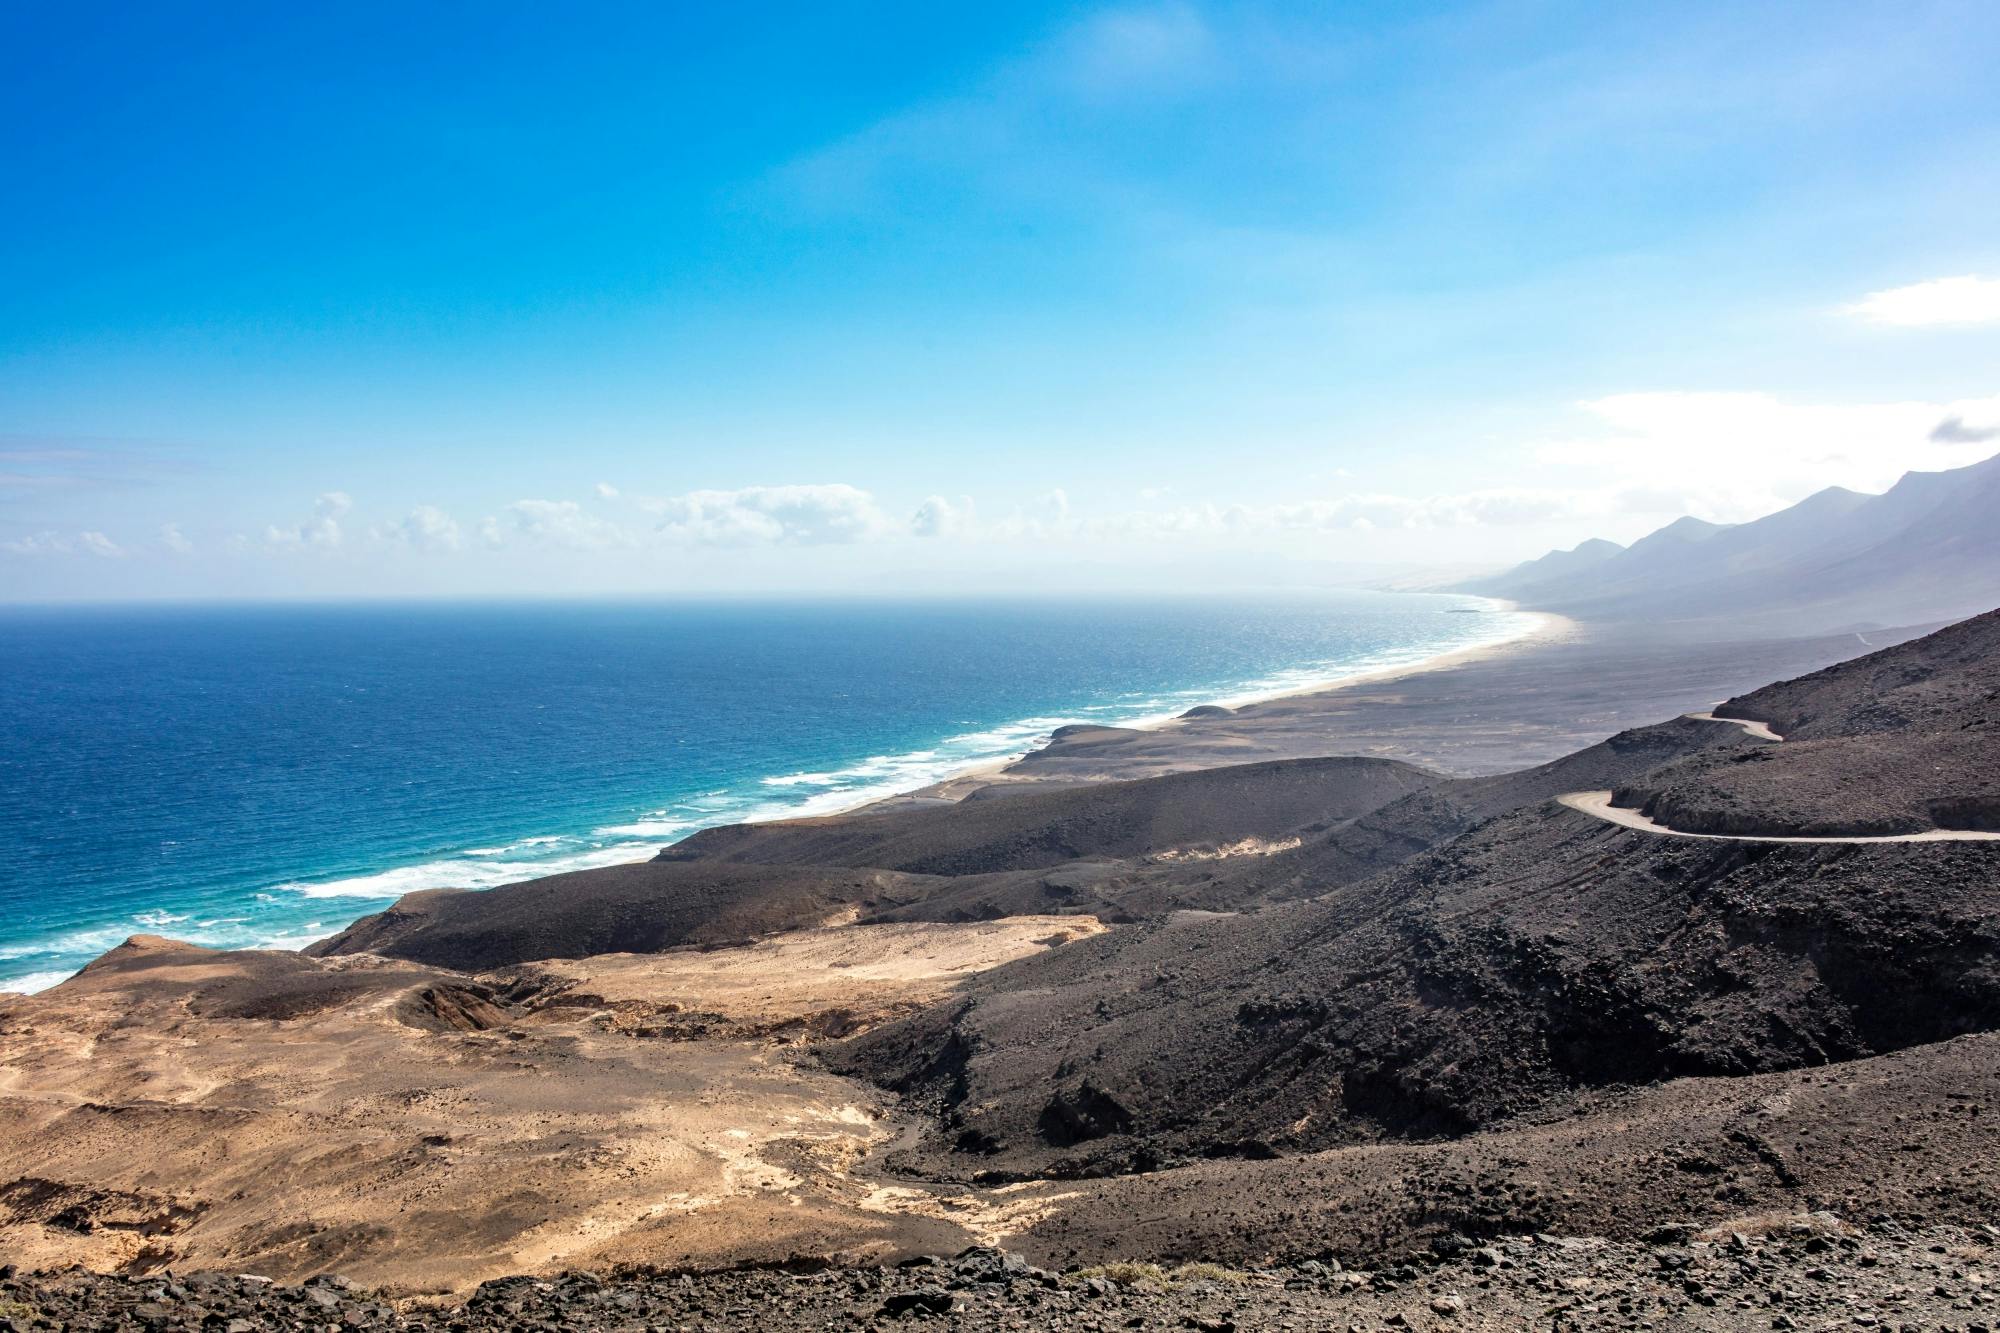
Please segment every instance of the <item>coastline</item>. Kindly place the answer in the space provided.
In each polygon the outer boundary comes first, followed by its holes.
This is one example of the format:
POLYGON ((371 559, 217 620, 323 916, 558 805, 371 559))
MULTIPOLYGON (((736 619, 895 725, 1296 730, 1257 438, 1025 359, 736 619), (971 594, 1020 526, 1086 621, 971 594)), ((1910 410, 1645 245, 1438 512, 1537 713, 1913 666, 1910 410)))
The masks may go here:
POLYGON ((483 890, 521 881, 642 861, 701 829, 719 824, 781 822, 834 818, 869 809, 891 809, 947 802, 983 785, 1049 747, 1051 733, 1077 726, 1131 732, 1170 733, 1192 708, 1243 709, 1431 671, 1545 640, 1556 620, 1500 599, 1451 596, 1451 603, 1482 623, 1490 637, 1461 647, 1383 662, 1421 649, 1390 648, 1353 654, 1354 668, 1303 678, 1293 669, 1273 669, 1261 680, 1204 690, 1157 686, 1126 716, 1115 702, 1099 702, 1076 713, 1020 717, 934 743, 931 749, 871 757, 827 773, 784 773, 762 778, 764 799, 716 811, 713 818, 667 809, 571 834, 492 838, 428 862, 268 881, 256 896, 296 895, 315 904, 315 912, 248 937, 226 917, 213 922, 183 908, 150 909, 138 919, 75 930, 57 943, 83 961, 65 967, 51 956, 42 966, 0 982, 0 991, 47 989, 74 975, 77 967, 134 933, 173 933, 209 947, 295 951, 327 937, 412 892, 441 887, 483 890), (989 747, 996 740, 1008 748, 953 764, 947 755, 964 741, 989 747), (546 845, 568 843, 572 853, 544 859, 537 855, 546 845), (851 794, 813 789, 820 782, 861 786, 851 794))
MULTIPOLYGON (((1527 627, 1517 634, 1451 650, 1414 661, 1362 670, 1268 691, 1228 696, 1193 708, 1220 708, 1231 712, 1285 701, 1306 700, 1361 687, 1401 680, 1431 672, 1469 666, 1498 655, 1558 643, 1579 631, 1578 623, 1552 612, 1528 611, 1505 599, 1481 598, 1492 606, 1479 614, 1506 614, 1527 617, 1527 627)), ((755 822, 792 822, 843 817, 863 812, 879 813, 908 808, 952 804, 985 787, 1036 780, 1011 775, 1013 770, 1049 746, 1047 740, 1020 753, 971 764, 933 783, 904 792, 858 801, 833 811, 755 822)), ((1189 710, 1121 723, 1081 724, 1109 732, 1164 734, 1190 723, 1189 710)))
MULTIPOLYGON (((1801 675, 1855 655, 1850 633, 1788 640, 1679 642, 1617 624, 1583 623, 1482 598, 1521 619, 1520 632, 1407 660, 1231 695, 1234 706, 1183 702, 1180 712, 1068 727, 1055 717, 1021 719, 980 734, 1019 734, 1023 748, 951 766, 942 776, 885 790, 884 785, 808 810, 784 800, 673 828, 672 838, 646 838, 632 825, 614 843, 556 863, 451 854, 449 868, 431 862, 294 887, 319 905, 310 919, 255 938, 213 940, 179 926, 184 918, 91 928, 88 956, 68 967, 49 961, 0 983, 0 991, 54 986, 131 934, 167 931, 209 948, 294 951, 332 935, 414 891, 439 888, 485 889, 559 874, 641 862, 699 829, 733 823, 803 822, 956 803, 980 789, 1011 785, 1057 787, 1159 776, 1197 769, 1339 754, 1394 759, 1459 777, 1531 768, 1624 730, 1700 709, 1776 679, 1801 675)), ((907 766, 920 755, 876 758, 854 768, 907 766)), ((1872 636, 1875 648, 1922 631, 1872 636)), ((502 853, 540 838, 477 851, 502 853)))

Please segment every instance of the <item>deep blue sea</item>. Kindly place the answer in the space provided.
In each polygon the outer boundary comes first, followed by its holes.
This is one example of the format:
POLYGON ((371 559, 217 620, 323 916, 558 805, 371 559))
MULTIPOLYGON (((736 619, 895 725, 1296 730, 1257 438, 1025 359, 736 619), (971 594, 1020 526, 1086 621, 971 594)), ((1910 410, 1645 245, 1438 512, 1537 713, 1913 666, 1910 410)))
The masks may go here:
POLYGON ((1061 723, 1157 720, 1199 703, 1240 701, 1520 634, 1528 619, 1470 597, 1351 593, 1241 599, 995 602, 623 603, 0 609, 0 990, 46 987, 135 932, 152 932, 211 945, 304 945, 416 888, 482 887, 564 870, 639 858, 703 826, 834 809, 929 782, 970 764, 1025 752, 1061 723))

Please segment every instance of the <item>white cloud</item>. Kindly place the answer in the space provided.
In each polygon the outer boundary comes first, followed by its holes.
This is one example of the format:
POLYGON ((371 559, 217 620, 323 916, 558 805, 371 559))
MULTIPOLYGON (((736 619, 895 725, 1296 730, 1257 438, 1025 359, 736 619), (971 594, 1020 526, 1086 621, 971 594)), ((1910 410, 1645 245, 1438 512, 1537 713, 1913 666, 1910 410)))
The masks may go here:
POLYGON ((1879 493, 1908 471, 1933 471, 1968 465, 1993 452, 1978 428, 2000 421, 2000 398, 1949 403, 1917 401, 1833 404, 1795 403, 1765 393, 1665 391, 1611 395, 1578 405, 1600 428, 1595 432, 1541 445, 1533 454, 1542 465, 1562 469, 1571 485, 1613 496, 1616 512, 1688 513, 1719 521, 1741 521, 1778 509, 1830 484, 1879 493), (1955 418, 1959 426, 1940 430, 1955 418))
POLYGON ((73 548, 69 540, 56 533, 47 531, 1 542, 0 549, 16 555, 33 556, 69 553, 73 548))
POLYGON ((1015 203, 1034 198, 1070 209, 1098 200, 1131 208, 1130 187, 1120 174, 1085 167, 1095 156, 1093 135, 1077 131, 1080 121, 1125 114, 1135 105, 1177 101, 1228 80, 1239 56, 1192 4, 1170 3, 1110 7, 1063 26, 956 95, 917 102, 778 168, 770 180, 780 194, 816 213, 864 213, 968 189, 992 192, 1015 203))
POLYGON ((1970 275, 1958 275, 1870 293, 1860 301, 1845 307, 1843 312, 1878 324, 1905 327, 2000 324, 2000 280, 1970 275))
POLYGON ((421 505, 397 522, 377 530, 377 535, 387 540, 399 541, 417 550, 457 550, 461 544, 461 531, 458 523, 446 513, 435 506, 421 505))
POLYGON ((339 521, 352 507, 351 496, 339 491, 331 491, 320 494, 316 501, 312 518, 294 527, 266 526, 265 543, 273 548, 290 549, 312 548, 326 550, 337 548, 342 544, 343 536, 339 521))
POLYGON ((162 525, 159 531, 159 539, 162 546, 172 553, 183 555, 191 553, 194 549, 193 544, 182 532, 179 525, 175 523, 167 523, 162 525))
POLYGON ((643 502, 643 507, 661 518, 656 531, 666 541, 674 544, 732 546, 762 544, 817 545, 865 541, 886 535, 895 529, 868 492, 843 484, 750 487, 731 491, 705 490, 643 502))
POLYGON ((599 551, 632 546, 632 540, 619 526, 588 513, 573 501, 522 500, 509 505, 504 512, 508 532, 503 534, 502 525, 492 519, 482 521, 481 540, 490 546, 502 545, 507 535, 519 536, 536 543, 578 550, 599 551))
POLYGON ((127 553, 124 548, 100 531, 86 530, 71 536, 47 530, 0 543, 0 550, 11 554, 32 557, 83 554, 109 559, 123 558, 127 553))
POLYGON ((975 520, 973 502, 966 496, 955 502, 938 495, 931 495, 922 502, 910 519, 910 530, 916 536, 924 538, 961 536, 969 532, 973 527, 975 520))
POLYGON ((607 482, 596 482, 594 489, 597 496, 603 499, 615 499, 619 497, 620 493, 619 489, 607 482))

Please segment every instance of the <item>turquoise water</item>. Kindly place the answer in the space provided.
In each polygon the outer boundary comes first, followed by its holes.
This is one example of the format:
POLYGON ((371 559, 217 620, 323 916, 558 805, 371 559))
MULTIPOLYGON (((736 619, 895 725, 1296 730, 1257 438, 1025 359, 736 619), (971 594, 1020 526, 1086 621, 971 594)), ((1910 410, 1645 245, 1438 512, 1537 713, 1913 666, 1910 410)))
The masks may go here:
POLYGON ((1521 634, 1529 619, 1470 597, 1354 593, 1225 600, 340 606, 6 609, 0 622, 0 989, 46 987, 133 933, 151 932, 218 946, 301 945, 420 887, 477 887, 641 857, 704 826, 842 808, 1031 748, 1064 722, 1146 722, 1204 703, 1240 701, 1521 634))

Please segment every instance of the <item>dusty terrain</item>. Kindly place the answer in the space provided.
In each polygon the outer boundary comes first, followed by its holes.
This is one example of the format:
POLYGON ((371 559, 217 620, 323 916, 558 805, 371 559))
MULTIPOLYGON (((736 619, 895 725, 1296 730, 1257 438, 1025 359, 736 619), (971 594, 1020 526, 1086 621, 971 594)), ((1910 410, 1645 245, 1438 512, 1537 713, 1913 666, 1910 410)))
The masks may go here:
POLYGON ((972 1242, 1006 1198, 953 1206, 957 1193, 878 1185, 850 1169, 898 1128, 883 1094, 820 1070, 791 1043, 812 1035, 842 1034, 940 998, 967 974, 1099 929, 1090 919, 1024 919, 959 926, 882 926, 778 936, 741 949, 554 962, 494 976, 449 974, 372 957, 319 961, 288 954, 220 953, 148 938, 128 943, 58 990, 0 1006, 5 1081, 0 1094, 0 1254, 23 1266, 220 1267, 291 1278, 336 1268, 370 1284, 406 1290, 456 1289, 485 1277, 567 1264, 716 1262, 805 1251, 873 1255, 972 1242))

